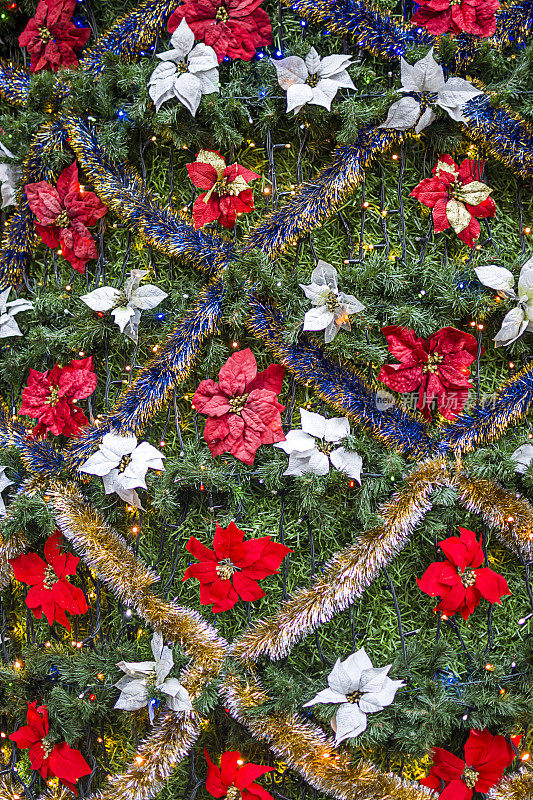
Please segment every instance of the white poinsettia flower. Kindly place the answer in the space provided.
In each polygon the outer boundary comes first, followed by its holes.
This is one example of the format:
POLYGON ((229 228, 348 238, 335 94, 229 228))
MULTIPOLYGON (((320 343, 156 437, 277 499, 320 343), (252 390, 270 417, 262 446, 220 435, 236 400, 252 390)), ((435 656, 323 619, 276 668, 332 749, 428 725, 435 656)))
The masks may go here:
POLYGON ((202 95, 219 92, 218 58, 214 49, 202 42, 194 46, 195 37, 186 20, 182 19, 181 23, 173 34, 171 40, 173 49, 156 55, 161 61, 152 74, 149 83, 149 93, 158 111, 162 104, 173 97, 177 98, 189 111, 194 117, 200 103, 202 95))
POLYGON ((346 474, 360 483, 360 477, 362 466, 362 457, 354 451, 347 450, 339 443, 350 434, 350 426, 347 417, 327 419, 322 415, 300 408, 302 430, 290 430, 286 436, 285 440, 274 445, 289 455, 289 462, 286 470, 283 474, 287 476, 299 476, 310 473, 320 475, 328 475, 330 468, 330 463, 338 470, 346 474))
POLYGON ((339 292, 337 282, 337 271, 332 265, 320 260, 311 275, 311 283, 307 285, 299 285, 315 307, 305 313, 303 329, 312 331, 325 330, 325 342, 329 343, 334 339, 340 329, 351 331, 349 316, 364 310, 365 306, 354 296, 339 292))
POLYGON ((295 115, 306 103, 324 106, 329 112, 333 100, 340 88, 356 89, 347 71, 347 67, 353 63, 349 55, 330 55, 321 59, 316 50, 312 47, 305 60, 297 56, 292 56, 272 62, 276 68, 278 83, 287 92, 287 113, 293 110, 295 115))
POLYGON ((111 433, 104 435, 98 450, 79 468, 81 472, 102 477, 106 494, 116 493, 125 501, 141 509, 140 501, 135 489, 139 487, 147 488, 145 480, 148 469, 164 470, 163 460, 165 456, 158 450, 147 442, 137 443, 137 436, 122 436, 111 433))
POLYGON ((157 287, 150 284, 139 286, 140 282, 148 271, 135 269, 130 271, 130 276, 125 282, 122 290, 109 286, 101 287, 79 298, 92 310, 102 312, 110 311, 121 332, 133 341, 137 343, 138 335, 138 329, 142 310, 150 310, 158 306, 168 295, 157 287))
POLYGON ((434 60, 432 48, 424 58, 411 65, 401 57, 401 76, 402 86, 399 91, 406 95, 393 103, 389 109, 386 121, 378 127, 405 130, 414 127, 417 134, 434 121, 436 116, 430 105, 435 105, 445 110, 452 119, 459 122, 467 121, 462 110, 467 101, 483 93, 466 80, 454 76, 445 81, 442 67, 434 60))
POLYGON ((13 484, 13 481, 9 480, 5 474, 6 466, 0 466, 0 517, 6 515, 6 508, 1 494, 5 488, 13 484))
POLYGON ((152 636, 151 645, 154 661, 142 662, 127 662, 121 661, 116 665, 126 674, 115 685, 121 693, 113 708, 130 711, 138 710, 148 705, 149 719, 153 723, 155 715, 155 703, 148 700, 154 688, 166 695, 166 704, 171 710, 179 712, 188 712, 194 710, 189 693, 176 678, 167 678, 174 665, 172 651, 163 643, 163 636, 159 631, 152 636))
POLYGON ((515 341, 527 331, 533 331, 533 256, 522 266, 518 282, 518 292, 514 291, 515 278, 510 270, 494 265, 488 265, 475 268, 476 275, 482 284, 497 291, 501 296, 517 300, 517 306, 509 311, 504 318, 500 330, 493 339, 496 347, 508 345, 515 341))
POLYGON ((0 173, 1 195, 1 209, 15 204, 16 186, 22 175, 22 169, 16 164, 10 163, 14 156, 12 152, 0 142, 0 173))
POLYGON ((511 454, 511 459, 515 464, 515 472, 522 474, 526 472, 533 460, 533 444, 525 443, 519 447, 511 454))
POLYGON ((14 317, 18 313, 32 309, 34 307, 32 302, 24 299, 18 299, 8 302, 8 297, 10 292, 10 288, 8 288, 0 293, 0 338, 4 338, 12 336, 21 336, 22 333, 14 317))
POLYGON ((337 703, 339 707, 331 725, 336 734, 335 744, 340 744, 343 740, 360 735, 367 728, 367 714, 379 712, 392 703, 399 688, 405 685, 403 681, 392 681, 388 676, 391 665, 381 668, 374 668, 370 659, 363 648, 342 661, 337 660, 328 678, 328 688, 321 691, 310 701, 304 704, 304 708, 319 703, 337 703))

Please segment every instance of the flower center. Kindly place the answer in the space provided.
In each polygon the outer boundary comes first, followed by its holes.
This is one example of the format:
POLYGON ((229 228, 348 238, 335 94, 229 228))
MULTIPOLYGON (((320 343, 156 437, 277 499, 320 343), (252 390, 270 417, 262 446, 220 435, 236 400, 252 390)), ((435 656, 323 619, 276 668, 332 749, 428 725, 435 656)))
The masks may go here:
POLYGON ((248 398, 248 394, 246 394, 230 398, 229 403, 230 408, 233 413, 240 414, 244 408, 246 404, 248 398))
POLYGON ((57 581, 57 576, 54 569, 51 565, 47 565, 44 574, 43 583, 43 587, 48 590, 51 590, 53 586, 57 581))
POLYGON ((463 573, 459 572, 463 586, 466 588, 473 586, 476 582, 476 574, 473 569, 467 568, 463 573))
POLYGON ((123 307, 127 307, 128 305, 128 299, 126 295, 122 290, 118 295, 115 301, 114 308, 123 307))
POLYGON ((45 736, 41 741, 41 746, 43 750, 43 755, 45 759, 49 757, 53 750, 55 746, 54 742, 50 736, 45 736))
POLYGON ((479 776, 479 772, 469 766, 466 766, 461 776, 461 780, 465 783, 468 788, 474 789, 478 780, 479 776))
POLYGON ((459 5, 461 4, 462 0, 449 0, 450 4, 450 6, 459 5))
POLYGON ((434 353, 429 353, 427 362, 422 369, 423 373, 437 373, 439 368, 438 365, 444 361, 444 356, 436 352, 432 352, 434 353))
POLYGON ((127 454, 122 457, 120 462, 118 468, 119 473, 123 473, 132 460, 132 458, 131 454, 127 454))
POLYGON ((49 393, 46 399, 46 404, 51 407, 56 406, 59 401, 59 386, 50 386, 49 393))
POLYGON ((346 695, 346 698, 349 703, 356 704, 361 698, 363 693, 357 690, 346 695))
POLYGON ((463 187, 462 183, 456 179, 452 186, 448 189, 451 198, 461 201, 463 201, 462 193, 463 187))
POLYGON ((319 75, 315 73, 316 74, 311 74, 307 76, 306 82, 311 88, 315 88, 318 84, 320 79, 319 75))
POLYGON ((55 221, 55 225, 61 229, 65 228, 69 226, 71 221, 66 210, 64 208, 57 217, 55 221))
POLYGON ((332 312, 336 309, 339 304, 338 301, 338 295, 334 293, 334 292, 330 290, 325 303, 326 306, 329 311, 332 312))
POLYGON ((315 445, 317 449, 328 457, 334 448, 334 444, 332 443, 321 441, 316 441, 315 445))
POLYGON ((236 570, 236 568, 233 564, 229 558, 227 558, 218 563, 215 569, 219 577, 223 580, 229 580, 236 570))
POLYGON ((187 64, 183 61, 181 61, 176 64, 176 67, 178 75, 184 74, 184 73, 188 72, 188 68, 187 64))
POLYGON ((216 21, 219 22, 226 23, 229 18, 229 14, 225 6, 221 5, 218 9, 215 16, 216 21))
POLYGON ((226 800, 238 800, 242 797, 241 792, 235 785, 232 785, 228 788, 226 796, 226 800))
POLYGON ((39 36, 42 42, 45 43, 49 42, 53 37, 53 36, 49 29, 45 26, 40 26, 38 30, 39 32, 39 36))

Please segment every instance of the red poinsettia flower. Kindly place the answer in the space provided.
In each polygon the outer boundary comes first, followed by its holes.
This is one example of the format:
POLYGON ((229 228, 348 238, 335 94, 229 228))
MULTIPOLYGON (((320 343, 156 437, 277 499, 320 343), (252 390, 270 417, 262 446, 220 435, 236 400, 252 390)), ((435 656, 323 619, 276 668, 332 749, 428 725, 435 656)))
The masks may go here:
POLYGON ((168 30, 173 34, 184 17, 198 41, 202 41, 214 49, 220 62, 226 56, 233 59, 251 60, 255 54, 256 48, 272 44, 272 32, 270 20, 266 12, 260 7, 262 0, 185 0, 168 19, 168 30))
POLYGON ((378 377, 384 384, 395 391, 404 393, 419 389, 419 398, 417 406, 426 418, 430 418, 429 406, 433 399, 437 397, 439 413, 447 419, 452 419, 461 412, 467 402, 468 390, 472 385, 468 379, 470 375, 469 367, 476 358, 478 344, 474 336, 450 327, 443 328, 431 336, 427 341, 416 337, 414 331, 400 326, 388 326, 381 329, 387 340, 389 352, 399 360, 401 364, 387 364, 382 367, 378 377))
POLYGON ((250 212, 254 207, 254 200, 252 192, 248 185, 250 181, 260 177, 255 173, 238 164, 226 166, 224 158, 216 151, 207 151, 203 150, 198 153, 196 161, 186 166, 192 182, 196 187, 209 190, 200 195, 196 200, 193 207, 193 217, 195 228, 199 228, 211 222, 218 220, 221 225, 227 228, 234 228, 237 215, 250 212))
POLYGON ((451 31, 452 35, 464 32, 482 37, 490 37, 495 33, 496 27, 495 13, 500 7, 498 0, 455 0, 417 0, 417 9, 411 20, 413 24, 424 27, 432 34, 437 36, 451 31))
POLYGON ((98 257, 95 244, 87 227, 95 224, 97 220, 106 214, 108 209, 93 192, 83 190, 78 183, 78 163, 74 162, 71 166, 63 170, 57 181, 57 189, 45 181, 25 185, 25 191, 31 209, 38 219, 35 228, 44 243, 51 248, 61 247, 61 252, 65 259, 79 272, 83 274, 87 260, 98 257))
MULTIPOLYGON (((433 748, 433 763, 429 775, 420 781, 421 784, 435 790, 440 791, 444 781, 444 788, 440 795, 440 800, 471 800, 474 791, 485 794, 501 781, 505 769, 511 764, 515 757, 513 746, 504 736, 491 734, 487 729, 481 731, 471 730, 464 748, 464 760, 444 749, 437 747, 433 748)), ((522 737, 512 737, 516 744, 522 737)))
POLYGON ((239 751, 227 751, 222 754, 220 767, 216 766, 211 760, 205 747, 204 752, 208 767, 206 782, 206 789, 213 797, 218 798, 226 797, 231 800, 273 800, 272 795, 254 781, 259 777, 274 770, 274 768, 251 764, 244 764, 244 760, 239 751))
POLYGON ((91 774, 91 769, 79 751, 70 747, 66 742, 56 744, 49 734, 49 723, 47 706, 38 706, 36 702, 28 703, 27 718, 27 724, 8 737, 22 749, 29 749, 31 768, 38 771, 44 780, 56 777, 77 796, 75 785, 79 778, 91 774))
POLYGON ((437 164, 433 169, 433 177, 422 180, 410 194, 432 210, 435 233, 438 233, 452 227, 460 239, 472 248, 480 233, 480 224, 478 218, 494 217, 496 208, 494 200, 489 196, 492 189, 480 181, 484 162, 476 162, 467 158, 458 166, 449 155, 439 156, 437 164))
POLYGON ((78 67, 76 52, 83 48, 90 36, 90 29, 77 27, 72 21, 72 17, 76 4, 76 0, 40 0, 34 17, 30 19, 25 29, 18 40, 21 47, 26 46, 31 57, 30 71, 37 72, 49 66, 55 73, 61 67, 78 67))
POLYGON ((186 548, 200 563, 190 565, 185 572, 183 579, 196 578, 200 581, 200 602, 204 605, 213 604, 213 613, 230 610, 239 600, 252 601, 262 598, 265 593, 257 581, 276 573, 285 556, 292 551, 284 545, 271 541, 270 536, 243 541, 244 534, 232 521, 225 530, 217 524, 213 544, 213 551, 202 544, 194 537, 189 538, 186 548))
POLYGON ((200 383, 193 397, 193 404, 197 411, 208 416, 204 430, 204 437, 213 456, 228 452, 246 464, 253 465, 257 448, 263 444, 271 444, 284 440, 280 413, 285 407, 276 400, 281 389, 285 371, 283 366, 272 364, 264 372, 257 373, 257 364, 251 350, 247 348, 233 354, 219 372, 219 384, 209 378, 200 383))
POLYGON ((16 579, 31 586, 26 597, 26 606, 33 611, 36 619, 41 619, 43 612, 50 626, 56 621, 70 631, 71 627, 65 612, 75 615, 84 614, 88 609, 84 593, 68 581, 67 575, 75 575, 79 559, 71 554, 61 552, 59 545, 61 534, 57 532, 48 538, 44 548, 46 562, 36 553, 24 554, 9 560, 16 579))
POLYGON ((446 556, 446 561, 432 563, 425 572, 421 579, 417 579, 418 586, 424 592, 432 597, 441 596, 441 601, 436 609, 449 617, 458 612, 466 620, 479 604, 482 597, 492 604, 501 602, 501 596, 511 594, 507 582, 501 575, 486 567, 481 567, 484 561, 484 556, 481 544, 476 538, 475 533, 467 529, 459 528, 460 536, 446 539, 438 544, 446 556))
POLYGON ((83 426, 87 425, 88 419, 82 411, 74 405, 77 400, 86 398, 93 393, 97 384, 97 376, 92 370, 92 357, 79 360, 74 359, 64 367, 57 365, 43 373, 31 369, 27 384, 22 393, 22 402, 19 412, 39 420, 33 431, 34 436, 44 436, 49 431, 56 436, 62 434, 67 436, 76 435, 83 426))

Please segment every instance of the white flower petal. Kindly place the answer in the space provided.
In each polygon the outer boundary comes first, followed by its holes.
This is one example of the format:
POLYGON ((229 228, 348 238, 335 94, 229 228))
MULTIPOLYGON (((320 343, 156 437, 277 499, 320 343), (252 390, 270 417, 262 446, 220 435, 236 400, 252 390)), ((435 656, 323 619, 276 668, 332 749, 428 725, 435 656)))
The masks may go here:
POLYGON ((272 62, 276 70, 279 85, 286 91, 295 84, 305 84, 308 74, 307 68, 303 59, 296 56, 290 56, 290 57, 272 62))
POLYGON ((211 69, 204 72, 197 72, 196 75, 200 81, 202 94, 204 95, 219 92, 219 73, 218 69, 211 69))
POLYGON ((167 78, 153 82, 149 86, 149 94, 155 105, 156 111, 160 109, 161 105, 175 96, 175 88, 176 74, 171 74, 167 78))
POLYGON ((346 71, 347 67, 353 63, 351 56, 339 54, 327 56, 321 60, 318 72, 322 78, 334 78, 337 82, 339 74, 346 71))
POLYGON ((305 65, 310 75, 311 74, 315 74, 320 71, 321 61, 320 57, 315 48, 311 47, 310 51, 305 60, 305 65))
POLYGON ((432 109, 428 107, 422 114, 415 127, 415 134, 419 133, 431 124, 436 118, 436 116, 432 109))
POLYGON ((303 453, 290 453, 288 466, 283 475, 288 476, 300 476, 306 474, 314 474, 323 476, 329 473, 329 458, 324 454, 315 448, 303 453))
POLYGON ((316 87, 312 88, 312 99, 308 101, 311 104, 319 105, 327 109, 328 111, 331 110, 331 103, 335 97, 340 87, 333 79, 330 78, 320 79, 320 80, 316 87))
POLYGON ((124 284, 124 293, 127 299, 129 300, 133 292, 138 288, 141 281, 149 272, 146 270, 134 269, 130 271, 130 274, 124 284))
POLYGON ((311 275, 311 283, 317 285, 326 287, 336 294, 338 294, 338 284, 337 280, 338 274, 336 269, 330 264, 325 261, 319 260, 311 275))
POLYGON ((356 451, 346 450, 343 446, 332 451, 330 455, 330 461, 337 470, 344 473, 361 484, 362 457, 356 451))
POLYGON ((218 58, 214 49, 211 47, 203 43, 198 43, 190 53, 188 57, 188 66, 191 73, 195 74, 202 72, 212 71, 214 68, 217 72, 217 82, 218 80, 218 58))
POLYGON ((479 280, 483 285, 506 294, 511 297, 515 296, 514 288, 514 276, 508 269, 495 265, 490 264, 485 266, 477 267, 474 270, 479 280))
POLYGON ((307 84, 294 84, 287 89, 287 103, 286 112, 288 113, 292 110, 296 115, 306 103, 312 102, 314 90, 307 84))
POLYGON ((0 338, 6 338, 12 336, 21 336, 22 334, 18 325, 16 321, 13 317, 8 316, 4 321, 0 320, 0 338))
POLYGON ((340 706, 335 716, 335 725, 334 729, 336 734, 335 741, 336 745, 349 738, 354 738, 362 733, 367 728, 367 721, 366 716, 359 708, 358 704, 347 703, 340 706))
POLYGON ((437 105, 444 109, 455 121, 464 121, 463 109, 465 104, 472 98, 482 94, 482 92, 466 80, 456 77, 451 77, 445 84, 438 94, 437 105))
POLYGON ((528 300, 533 300, 533 259, 529 259, 522 267, 518 282, 518 296, 520 300, 523 300, 526 296, 528 300))
POLYGON ((30 310, 34 309, 34 304, 30 301, 22 298, 7 302, 6 306, 9 314, 13 316, 23 311, 30 310))
POLYGON ((168 294, 160 289, 156 286, 149 284, 138 287, 132 293, 130 299, 130 304, 142 310, 149 310, 158 306, 168 295, 168 294))
POLYGON ((202 84, 199 77, 190 73, 183 73, 174 81, 174 93, 177 99, 185 106, 194 117, 201 101, 202 93, 202 84))
MULTIPOLYGON (((327 344, 334 340, 340 328, 334 316, 334 318, 325 330, 324 340, 326 344, 327 344)), ((348 322, 348 325, 342 325, 350 331, 350 326, 348 322)))
POLYGON ((304 318, 303 331, 316 331, 325 329, 334 319, 334 313, 328 310, 325 305, 313 308, 306 312, 304 318))
POLYGON ((285 453, 289 455, 294 452, 299 453, 307 452, 315 447, 315 439, 303 430, 295 429, 289 431, 286 435, 285 440, 274 444, 276 448, 282 449, 285 453))
POLYGON ((327 286, 312 283, 308 285, 299 284, 308 299, 315 305, 324 305, 328 297, 330 290, 327 286))
POLYGON ((172 35, 171 40, 172 46, 179 52, 181 57, 185 57, 190 52, 194 45, 195 37, 193 32, 190 28, 184 17, 177 28, 172 35))
POLYGON ((116 303, 121 294, 119 290, 109 286, 103 286, 87 294, 80 296, 80 300, 84 302, 91 310, 104 312, 111 310, 116 303))
POLYGON ((326 688, 317 693, 317 695, 311 700, 303 704, 303 707, 308 707, 318 703, 346 703, 346 695, 335 691, 330 688, 326 688))
POLYGON ((193 710, 193 707, 189 693, 180 683, 177 678, 168 678, 160 687, 160 691, 167 695, 166 705, 175 712, 188 712, 193 710))
POLYGON ((336 442, 340 441, 350 434, 350 424, 347 417, 343 417, 339 418, 331 418, 325 420, 325 430, 323 436, 324 439, 329 442, 336 442))
POLYGON ((394 681, 387 677, 382 686, 378 692, 365 692, 359 701, 359 705, 362 711, 366 713, 376 713, 392 703, 399 688, 404 685, 403 681, 394 681))
POLYGON ((301 407, 300 409, 301 425, 303 431, 318 439, 323 439, 327 430, 326 423, 326 418, 322 415, 315 412, 311 412, 306 409, 301 407))
POLYGON ((123 333, 125 326, 129 323, 130 319, 134 316, 135 310, 132 306, 129 305, 125 306, 119 306, 113 309, 111 312, 115 322, 119 328, 120 332, 123 333))
POLYGON ((387 118, 379 127, 388 129, 407 130, 413 127, 417 122, 420 112, 420 104, 414 97, 402 97, 391 105, 388 111, 387 118))
POLYGON ((435 60, 433 56, 433 47, 424 58, 415 63, 413 67, 412 77, 418 88, 417 91, 422 92, 440 92, 444 87, 445 83, 443 69, 435 60))
POLYGON ((359 690, 362 692, 369 693, 379 693, 385 683, 389 671, 392 665, 388 665, 380 668, 371 667, 363 670, 361 674, 359 690))
POLYGON ((346 313, 349 315, 361 312, 366 308, 355 296, 347 294, 340 292, 339 295, 339 304, 342 305, 346 313))
POLYGON ((501 329, 494 338, 495 347, 505 346, 510 344, 520 337, 524 333, 528 326, 528 321, 525 317, 525 311, 520 307, 516 307, 507 313, 502 322, 501 329))
POLYGON ((356 90, 356 87, 353 82, 347 71, 344 70, 335 75, 334 78, 340 89, 341 88, 345 88, 349 89, 356 90))
POLYGON ((515 464, 515 472, 522 474, 524 474, 533 460, 533 445, 526 443, 517 448, 512 454, 511 459, 515 464))
POLYGON ((132 461, 129 463, 144 462, 151 468, 162 470, 164 470, 163 461, 166 457, 166 456, 147 442, 141 442, 132 455, 132 461))

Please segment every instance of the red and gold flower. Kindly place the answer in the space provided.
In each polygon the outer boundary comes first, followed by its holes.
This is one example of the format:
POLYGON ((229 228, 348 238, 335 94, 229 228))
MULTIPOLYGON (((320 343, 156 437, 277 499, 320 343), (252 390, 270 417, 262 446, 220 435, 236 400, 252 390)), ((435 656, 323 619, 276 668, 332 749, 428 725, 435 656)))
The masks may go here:
POLYGON ((168 20, 168 29, 172 34, 184 18, 194 34, 197 41, 202 41, 214 49, 220 62, 226 56, 233 59, 251 60, 255 54, 256 48, 272 44, 272 30, 268 14, 260 7, 262 0, 184 0, 168 20))
POLYGON ((435 233, 438 233, 452 227, 460 239, 472 249, 480 233, 479 218, 494 217, 496 208, 494 200, 489 196, 492 190, 480 180, 484 163, 466 158, 458 166, 449 155, 439 156, 437 164, 433 169, 433 177, 422 180, 410 194, 432 210, 435 233))
POLYGON ((29 205, 38 220, 35 227, 43 242, 50 248, 61 247, 61 253, 77 271, 83 274, 87 260, 98 257, 95 244, 87 227, 95 224, 97 220, 106 214, 108 209, 93 192, 83 190, 79 185, 77 163, 63 170, 57 181, 57 188, 45 181, 25 185, 25 190, 29 205))
POLYGON ((224 158, 216 151, 201 150, 198 154, 196 161, 186 166, 191 180, 196 187, 207 190, 196 199, 193 208, 193 216, 194 224, 197 229, 213 221, 217 221, 226 228, 234 228, 237 216, 243 213, 249 213, 254 207, 254 198, 248 183, 261 176, 238 164, 226 166, 224 158))
POLYGON ((76 435, 88 422, 87 416, 74 404, 77 400, 86 398, 93 393, 97 384, 97 377, 92 368, 92 357, 79 360, 74 359, 64 367, 57 365, 43 373, 31 369, 27 384, 22 393, 22 403, 18 413, 27 415, 38 420, 33 432, 34 436, 44 436, 49 431, 56 436, 62 434, 67 436, 76 435))
POLYGON ((292 551, 284 545, 271 541, 270 536, 243 541, 244 534, 232 521, 226 529, 220 527, 217 522, 212 551, 192 536, 185 547, 200 563, 190 565, 185 572, 183 580, 196 577, 200 582, 200 602, 204 605, 213 604, 213 612, 218 613, 232 608, 239 600, 254 601, 266 595, 257 582, 268 576, 276 573, 285 556, 292 551))
POLYGON ((18 40, 21 47, 27 47, 31 60, 30 68, 31 72, 38 72, 48 66, 55 72, 61 67, 78 67, 78 61, 76 52, 83 48, 90 36, 90 29, 77 27, 72 21, 72 17, 76 4, 76 0, 40 0, 33 18, 31 18, 18 40))
POLYGON ((457 612, 466 620, 484 597, 491 604, 500 603, 502 596, 511 594, 507 582, 501 575, 486 567, 482 567, 484 555, 481 543, 476 539, 475 532, 459 527, 460 537, 451 537, 438 544, 446 556, 446 560, 432 563, 417 582, 420 589, 431 597, 440 596, 441 601, 435 609, 450 617, 457 612))
POLYGON ((220 767, 216 766, 210 759, 208 752, 204 749, 205 756, 208 768, 206 783, 206 790, 215 798, 225 797, 231 800, 273 800, 272 795, 254 781, 259 777, 274 770, 275 768, 252 764, 244 764, 244 760, 239 751, 227 751, 222 754, 220 767))
POLYGON ((423 27, 430 33, 437 36, 451 31, 452 35, 463 33, 473 34, 482 37, 490 37, 495 33, 496 29, 495 13, 500 7, 498 0, 417 0, 417 9, 411 20, 413 24, 423 27))
POLYGON ((450 327, 441 329, 426 340, 416 337, 414 331, 400 326, 388 326, 381 329, 387 340, 389 351, 402 363, 396 364, 387 364, 382 367, 378 377, 384 384, 395 391, 405 393, 419 389, 419 398, 417 407, 427 419, 431 418, 429 407, 433 399, 437 398, 439 412, 447 419, 452 419, 463 410, 468 398, 468 390, 472 385, 468 379, 470 375, 470 366, 476 358, 478 345, 474 336, 450 327))
MULTIPOLYGON (((505 769, 511 764, 515 757, 513 746, 504 736, 491 734, 487 729, 481 731, 472 729, 464 747, 464 760, 446 750, 438 747, 433 748, 433 763, 429 775, 420 781, 421 784, 440 792, 440 800, 471 800, 474 791, 484 794, 501 781, 505 769), (443 782, 444 786, 441 792, 443 782)), ((512 737, 514 742, 519 742, 520 737, 512 737)))
POLYGON ((9 739, 15 742, 20 749, 28 749, 31 768, 39 772, 44 781, 56 777, 77 796, 75 785, 79 778, 91 774, 91 769, 79 751, 70 747, 66 742, 56 743, 49 733, 49 723, 47 706, 38 706, 36 702, 28 703, 27 718, 28 724, 10 735, 9 739))
POLYGON ((272 364, 264 372, 257 373, 257 364, 251 350, 247 348, 233 354, 219 372, 219 384, 210 379, 200 383, 193 397, 193 404, 197 411, 208 416, 204 430, 204 437, 213 456, 228 452, 246 464, 253 465, 257 448, 264 444, 271 444, 285 440, 281 420, 281 412, 285 407, 276 400, 281 389, 285 370, 283 366, 272 364))
POLYGON ((70 630, 71 626, 65 612, 75 615, 83 614, 89 609, 83 591, 69 583, 67 576, 75 575, 79 559, 71 554, 63 553, 59 547, 61 533, 57 532, 48 538, 44 550, 46 562, 36 553, 24 554, 9 560, 16 579, 31 586, 25 599, 27 607, 32 610, 37 619, 41 619, 43 612, 50 626, 56 622, 70 630))

